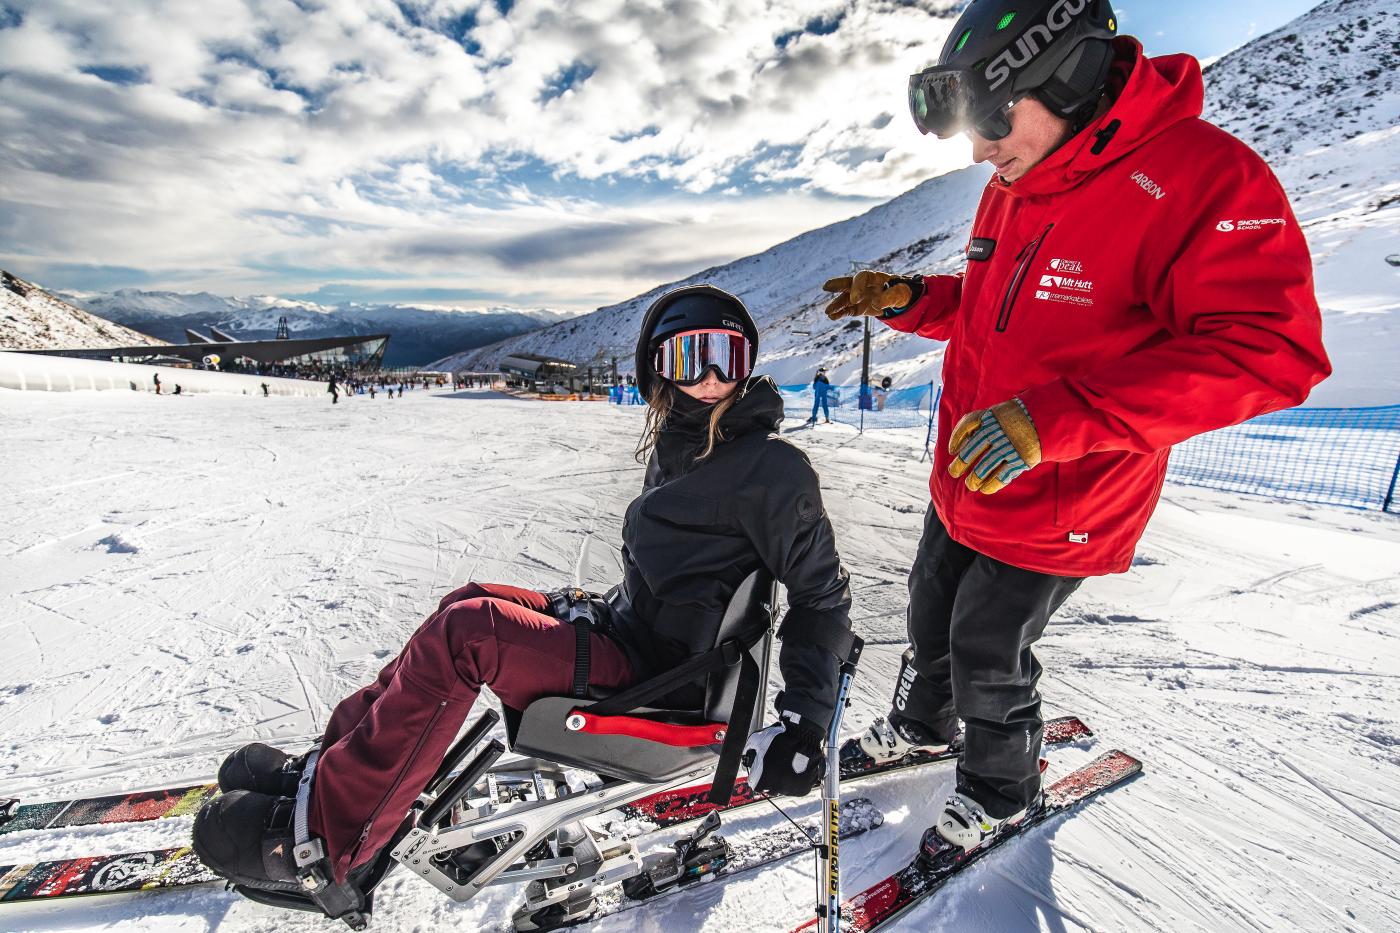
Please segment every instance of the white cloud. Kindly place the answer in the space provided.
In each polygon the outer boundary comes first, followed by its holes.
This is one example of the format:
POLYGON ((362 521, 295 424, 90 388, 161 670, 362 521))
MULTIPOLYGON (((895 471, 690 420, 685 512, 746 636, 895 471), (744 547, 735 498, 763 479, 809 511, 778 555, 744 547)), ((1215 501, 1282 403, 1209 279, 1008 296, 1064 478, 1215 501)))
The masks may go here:
POLYGON ((562 307, 627 295, 711 262, 742 255, 901 192, 929 175, 967 163, 966 146, 919 137, 905 113, 904 78, 934 58, 952 20, 933 16, 952 0, 579 0, 567 3, 521 0, 506 14, 482 0, 205 0, 130 0, 121 4, 56 0, 8 0, 23 21, 0 31, 0 121, 16 130, 0 135, 0 256, 20 270, 72 263, 153 269, 165 282, 226 290, 290 291, 353 271, 374 280, 471 286, 550 299, 562 307))

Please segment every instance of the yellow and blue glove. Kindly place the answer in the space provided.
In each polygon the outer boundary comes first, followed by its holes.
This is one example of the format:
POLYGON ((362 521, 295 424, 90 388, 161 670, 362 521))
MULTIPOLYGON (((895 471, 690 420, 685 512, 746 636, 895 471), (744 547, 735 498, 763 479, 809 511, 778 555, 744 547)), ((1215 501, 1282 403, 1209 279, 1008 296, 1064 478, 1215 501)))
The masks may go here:
POLYGON ((948 470, 955 479, 966 475, 966 484, 969 490, 992 495, 1023 473, 1039 464, 1042 458, 1039 436, 1024 404, 1016 397, 988 409, 976 410, 963 416, 953 428, 949 442, 949 452, 953 457, 948 470))

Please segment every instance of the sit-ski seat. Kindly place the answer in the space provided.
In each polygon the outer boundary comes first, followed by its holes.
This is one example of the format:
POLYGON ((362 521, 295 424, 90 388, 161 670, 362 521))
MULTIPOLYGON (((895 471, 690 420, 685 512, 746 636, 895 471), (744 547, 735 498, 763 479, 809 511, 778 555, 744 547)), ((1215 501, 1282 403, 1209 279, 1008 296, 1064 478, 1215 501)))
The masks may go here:
MULTIPOLYGON (((545 697, 532 702, 522 713, 510 739, 513 751, 629 781, 658 783, 706 766, 728 745, 736 759, 750 733, 761 726, 776 605, 776 586, 771 574, 758 569, 742 580, 730 601, 711 651, 603 700, 592 701, 569 697, 545 697), (697 683, 704 676, 704 705, 695 709, 660 709, 647 704, 690 683, 697 683)), ((716 790, 725 775, 717 775, 716 790)))

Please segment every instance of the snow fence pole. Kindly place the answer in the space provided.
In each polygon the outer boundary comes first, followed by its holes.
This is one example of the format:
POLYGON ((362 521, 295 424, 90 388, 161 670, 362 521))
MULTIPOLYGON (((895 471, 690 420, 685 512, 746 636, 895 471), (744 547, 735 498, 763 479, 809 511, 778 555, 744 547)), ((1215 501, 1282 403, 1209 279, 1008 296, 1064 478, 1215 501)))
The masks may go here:
POLYGON ((842 661, 836 707, 828 730, 826 770, 822 793, 823 819, 823 842, 819 850, 818 881, 823 901, 817 905, 818 933, 840 933, 839 835, 840 827, 840 726, 844 710, 848 703, 850 685, 854 675, 861 645, 861 639, 857 639, 851 656, 842 661))
POLYGON ((1397 484, 1397 480, 1400 480, 1400 455, 1397 455, 1397 460, 1386 496, 1383 501, 1382 512, 1389 512, 1394 501, 1397 484))

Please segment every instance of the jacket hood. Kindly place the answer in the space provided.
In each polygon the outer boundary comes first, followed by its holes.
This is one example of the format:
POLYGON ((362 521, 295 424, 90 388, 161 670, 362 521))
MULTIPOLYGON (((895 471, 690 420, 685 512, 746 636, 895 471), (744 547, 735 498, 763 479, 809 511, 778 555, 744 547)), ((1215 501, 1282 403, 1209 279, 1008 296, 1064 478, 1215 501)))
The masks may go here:
POLYGON ((1121 158, 1181 121, 1198 118, 1202 112, 1204 92, 1199 62, 1191 55, 1179 54, 1147 58, 1139 41, 1129 35, 1113 39, 1115 57, 1108 78, 1108 94, 1113 102, 1108 110, 1027 174, 1010 185, 994 175, 991 183, 1018 197, 1053 194, 1073 187, 1086 177, 1121 158))

